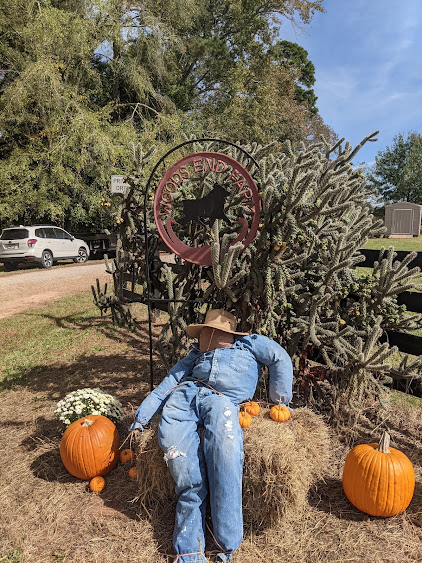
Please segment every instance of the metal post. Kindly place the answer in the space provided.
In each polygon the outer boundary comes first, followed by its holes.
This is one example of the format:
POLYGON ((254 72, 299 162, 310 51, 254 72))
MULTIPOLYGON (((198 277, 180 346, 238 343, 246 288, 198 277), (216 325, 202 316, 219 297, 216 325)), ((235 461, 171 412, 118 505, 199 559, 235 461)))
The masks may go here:
MULTIPOLYGON (((259 170, 258 163, 246 150, 232 142, 214 138, 202 138, 187 141, 178 145, 167 152, 157 163, 153 169, 147 181, 144 192, 144 201, 143 218, 144 230, 145 252, 145 262, 147 287, 146 298, 148 310, 149 351, 150 377, 150 390, 152 391, 154 387, 153 376, 153 354, 151 302, 178 302, 180 301, 187 302, 187 300, 166 299, 158 299, 151 296, 151 285, 149 265, 149 245, 147 227, 147 198, 149 189, 153 178, 159 166, 163 163, 168 156, 177 150, 189 144, 205 142, 214 142, 232 146, 241 151, 249 160, 249 168, 253 162, 259 170)), ((201 282, 201 275, 202 267, 199 270, 199 285, 201 282)), ((197 302, 203 302, 202 298, 194 301, 197 302)), ((132 284, 132 294, 134 285, 132 284)))

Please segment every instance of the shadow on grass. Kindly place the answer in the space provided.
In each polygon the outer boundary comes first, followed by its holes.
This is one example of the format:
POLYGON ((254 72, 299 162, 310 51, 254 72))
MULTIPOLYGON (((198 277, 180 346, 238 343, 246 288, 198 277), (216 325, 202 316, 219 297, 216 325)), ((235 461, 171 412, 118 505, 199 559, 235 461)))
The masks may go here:
MULTIPOLYGON (((123 515, 133 520, 139 520, 139 507, 134 500, 137 494, 137 488, 136 481, 130 478, 128 474, 129 466, 118 464, 109 474, 105 476, 106 483, 106 487, 99 495, 103 502, 90 508, 92 515, 117 517, 123 515)), ((50 482, 71 483, 80 484, 82 481, 86 486, 86 490, 89 491, 89 480, 84 482, 71 475, 65 468, 61 460, 58 443, 55 448, 36 457, 32 462, 30 467, 35 477, 50 482)))
MULTIPOLYGON (((352 521, 385 520, 385 517, 378 517, 370 516, 360 511, 351 504, 344 493, 341 479, 332 478, 328 478, 318 482, 310 492, 308 500, 311 506, 323 512, 333 515, 343 521, 352 521)), ((406 516, 416 525, 420 526, 422 523, 422 515, 421 511, 422 501, 422 483, 416 482, 414 494, 411 502, 406 510, 406 516)))
POLYGON ((308 499, 310 506, 328 514, 331 514, 342 520, 359 521, 363 521, 368 519, 367 515, 357 510, 348 500, 343 491, 342 481, 337 478, 327 478, 316 483, 310 492, 308 499))
MULTIPOLYGON (((103 317, 95 315, 72 314, 64 317, 51 315, 43 312, 25 313, 26 316, 46 318, 54 322, 58 328, 74 329, 76 335, 81 331, 95 329, 99 334, 114 342, 127 345, 127 349, 124 353, 112 355, 100 355, 101 347, 93 354, 82 355, 70 364, 60 364, 60 358, 51 357, 51 362, 49 366, 41 365, 19 369, 4 377, 0 384, 0 390, 10 389, 20 384, 33 391, 48 391, 50 398, 56 399, 55 392, 60 392, 61 396, 79 387, 89 387, 102 385, 102 390, 112 393, 117 389, 123 392, 125 386, 145 382, 150 382, 149 341, 148 321, 144 320, 138 321, 138 330, 134 333, 123 327, 117 327, 112 324, 110 317, 103 317)), ((156 340, 162 326, 157 323, 152 328, 152 347, 154 386, 161 380, 166 372, 157 351, 156 340)), ((123 402, 133 396, 119 393, 119 399, 123 402)))
MULTIPOLYGON (((151 522, 155 536, 160 545, 166 544, 172 536, 172 527, 174 519, 174 505, 169 507, 170 519, 163 519, 162 507, 158 510, 152 510, 147 514, 139 505, 137 501, 138 491, 137 481, 129 476, 129 469, 135 464, 131 463, 125 464, 118 463, 111 472, 104 476, 106 481, 106 487, 101 493, 97 493, 102 502, 92 504, 88 509, 89 513, 96 517, 126 517, 137 522, 141 518, 146 518, 151 522)), ((21 445, 33 452, 40 447, 40 443, 45 443, 48 451, 37 455, 30 464, 30 469, 36 478, 49 482, 57 482, 65 484, 79 484, 84 483, 87 492, 93 494, 89 490, 89 480, 83 481, 73 476, 65 469, 60 456, 60 441, 64 428, 59 422, 39 417, 36 422, 36 430, 21 442, 21 445)), ((117 424, 121 443, 125 439, 130 420, 127 418, 117 424)), ((171 541, 167 546, 171 551, 171 541)))

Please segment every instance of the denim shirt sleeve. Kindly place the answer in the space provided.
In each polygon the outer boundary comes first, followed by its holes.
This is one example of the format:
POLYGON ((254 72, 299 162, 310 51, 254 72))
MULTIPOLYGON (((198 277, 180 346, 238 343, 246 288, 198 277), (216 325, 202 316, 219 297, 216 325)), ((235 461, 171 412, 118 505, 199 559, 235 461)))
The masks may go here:
POLYGON ((196 360, 199 354, 198 349, 194 348, 189 354, 174 365, 169 371, 167 375, 162 381, 144 400, 135 413, 135 421, 130 427, 130 431, 137 429, 142 430, 145 425, 157 414, 162 410, 166 401, 170 395, 171 389, 178 384, 183 377, 191 373, 196 360))
POLYGON ((277 343, 269 338, 262 335, 253 334, 248 337, 252 345, 252 351, 257 361, 269 367, 269 393, 271 401, 278 404, 279 402, 283 405, 287 405, 292 400, 293 367, 291 359, 286 350, 277 343))

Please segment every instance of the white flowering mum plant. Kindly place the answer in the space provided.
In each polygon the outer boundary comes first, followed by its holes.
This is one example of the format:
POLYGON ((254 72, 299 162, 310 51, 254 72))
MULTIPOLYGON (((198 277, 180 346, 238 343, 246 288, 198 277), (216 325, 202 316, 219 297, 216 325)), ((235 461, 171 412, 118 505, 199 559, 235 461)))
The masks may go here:
POLYGON ((71 392, 58 402, 54 413, 58 419, 67 426, 82 417, 92 414, 105 416, 116 422, 122 419, 124 415, 121 403, 113 396, 102 391, 98 388, 85 388, 71 392))

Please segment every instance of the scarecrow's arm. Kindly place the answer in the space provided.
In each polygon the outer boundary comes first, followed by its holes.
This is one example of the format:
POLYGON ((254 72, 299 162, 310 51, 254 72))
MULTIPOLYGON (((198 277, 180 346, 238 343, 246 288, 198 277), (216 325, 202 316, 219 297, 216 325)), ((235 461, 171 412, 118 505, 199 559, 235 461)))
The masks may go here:
POLYGON ((252 344, 252 350, 258 362, 269 367, 269 393, 271 401, 278 404, 286 405, 291 401, 292 397, 293 368, 291 359, 286 350, 277 343, 266 336, 254 334, 247 337, 252 344))
POLYGON ((145 425, 157 414, 161 411, 173 388, 178 384, 182 377, 191 373, 195 362, 198 356, 198 352, 195 348, 190 353, 171 368, 167 375, 163 380, 144 400, 135 413, 135 421, 130 427, 130 431, 137 430, 142 430, 145 425))

